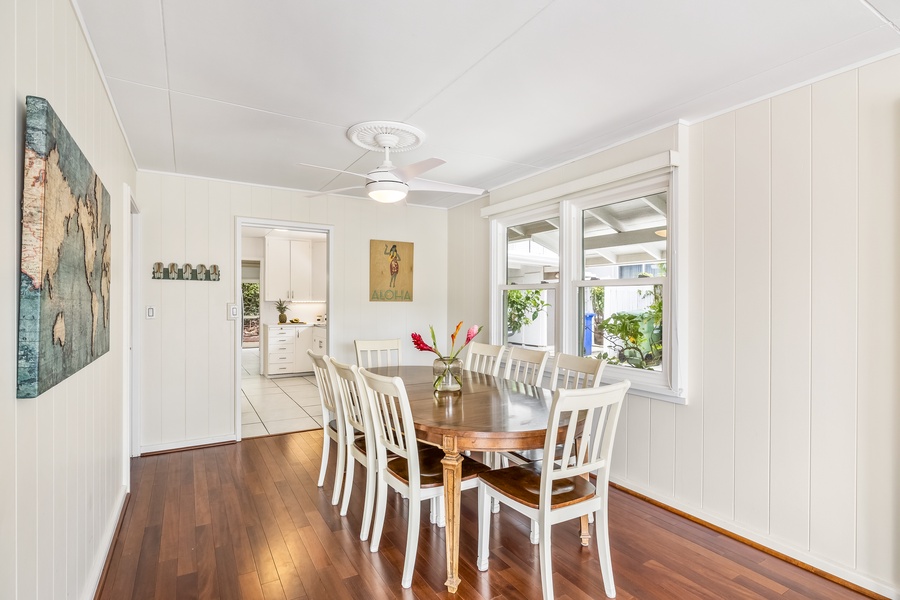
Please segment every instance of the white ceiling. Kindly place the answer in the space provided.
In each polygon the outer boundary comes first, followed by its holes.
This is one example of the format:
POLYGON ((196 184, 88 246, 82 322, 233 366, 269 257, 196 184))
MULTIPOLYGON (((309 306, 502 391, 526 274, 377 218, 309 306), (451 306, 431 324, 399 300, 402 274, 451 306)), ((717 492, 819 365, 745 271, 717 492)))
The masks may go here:
MULTIPOLYGON (((297 165, 302 162, 366 174, 381 162, 382 155, 357 148, 345 135, 348 127, 367 120, 396 120, 422 128, 428 137, 422 147, 393 157, 399 166, 434 156, 448 161, 424 177, 489 190, 680 119, 690 122, 900 48, 900 0, 629 0, 461 0, 323 1, 301 0, 75 0, 83 15, 139 168, 316 191, 361 184, 361 178, 297 165)), ((472 196, 412 191, 408 202, 446 208, 469 200, 472 196)))

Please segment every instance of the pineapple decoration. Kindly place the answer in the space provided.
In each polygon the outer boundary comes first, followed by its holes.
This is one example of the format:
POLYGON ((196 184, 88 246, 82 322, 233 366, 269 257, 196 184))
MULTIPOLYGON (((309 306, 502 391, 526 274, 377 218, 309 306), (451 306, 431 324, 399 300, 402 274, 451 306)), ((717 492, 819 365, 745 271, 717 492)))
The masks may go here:
POLYGON ((288 303, 279 298, 275 305, 275 307, 279 314, 278 321, 279 319, 279 323, 287 323, 286 311, 290 309, 289 308, 288 303))

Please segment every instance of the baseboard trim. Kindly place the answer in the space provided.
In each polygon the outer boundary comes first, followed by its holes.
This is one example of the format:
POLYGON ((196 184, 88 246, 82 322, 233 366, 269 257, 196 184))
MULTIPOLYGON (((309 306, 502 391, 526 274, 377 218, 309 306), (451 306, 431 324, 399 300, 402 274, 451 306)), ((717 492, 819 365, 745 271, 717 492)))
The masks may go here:
POLYGON ((611 487, 705 527, 725 536, 745 544, 749 546, 821 577, 874 600, 890 600, 889 598, 832 574, 828 572, 740 535, 674 507, 617 483, 609 482, 611 487))
POLYGON ((106 558, 103 565, 95 591, 93 596, 94 600, 99 600, 106 584, 113 554, 116 543, 119 538, 124 521, 125 515, 131 499, 131 493, 126 491, 119 514, 117 522, 112 534, 106 558))
POLYGON ((231 440, 219 441, 189 446, 182 446, 151 451, 141 453, 140 457, 145 457, 192 450, 222 446, 236 444, 237 440, 231 440))

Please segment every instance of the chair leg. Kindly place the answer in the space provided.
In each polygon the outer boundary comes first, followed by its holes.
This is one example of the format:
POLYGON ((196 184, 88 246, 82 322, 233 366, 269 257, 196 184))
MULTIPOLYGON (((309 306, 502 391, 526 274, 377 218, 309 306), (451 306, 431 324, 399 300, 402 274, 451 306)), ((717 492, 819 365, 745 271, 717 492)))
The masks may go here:
POLYGON ((323 443, 321 463, 319 476, 317 484, 318 487, 323 487, 327 468, 331 441, 327 431, 323 430, 323 443))
POLYGON ((377 478, 376 507, 375 505, 374 523, 370 547, 370 552, 377 552, 383 527, 386 510, 386 506, 387 484, 382 473, 378 473, 377 478))
POLYGON ((491 497, 487 494, 484 483, 479 482, 478 491, 478 527, 477 558, 476 565, 479 571, 486 571, 488 567, 490 526, 491 497))
POLYGON ((552 573, 552 562, 550 537, 551 527, 548 519, 542 518, 537 521, 539 533, 539 550, 540 568, 543 596, 543 600, 554 600, 552 573))
POLYGON ((442 528, 446 528, 446 519, 445 504, 443 495, 436 497, 437 515, 437 523, 438 527, 442 528))
POLYGON ((604 584, 605 592, 607 597, 612 598, 616 596, 609 541, 607 513, 605 506, 602 510, 597 510, 595 520, 595 533, 597 540, 598 551, 602 577, 604 584))
POLYGON ((403 572, 401 580, 401 587, 410 589, 414 570, 416 558, 420 524, 421 502, 418 494, 411 490, 410 497, 408 504, 409 511, 407 539, 403 572))
POLYGON ((332 505, 336 505, 339 503, 344 474, 346 455, 346 445, 337 441, 337 454, 334 489, 332 496, 332 505))
POLYGON ((539 534, 538 523, 535 519, 531 521, 530 536, 530 540, 531 544, 535 545, 539 544, 540 539, 539 538, 539 534))
POLYGON ((366 468, 366 487, 364 503, 364 508, 360 536, 361 541, 366 541, 368 538, 372 520, 375 501, 376 487, 376 480, 377 470, 373 460, 366 468))
POLYGON ((340 514, 342 517, 347 515, 350 498, 352 491, 352 486, 356 461, 354 457, 348 454, 346 457, 347 463, 343 489, 343 499, 341 503, 340 514))

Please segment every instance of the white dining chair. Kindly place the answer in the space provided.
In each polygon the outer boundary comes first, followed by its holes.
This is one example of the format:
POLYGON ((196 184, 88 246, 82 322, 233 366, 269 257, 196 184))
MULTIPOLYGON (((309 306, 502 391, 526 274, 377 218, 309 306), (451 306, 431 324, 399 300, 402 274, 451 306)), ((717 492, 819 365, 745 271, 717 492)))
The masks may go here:
POLYGON ((503 378, 537 386, 541 385, 548 357, 548 351, 527 349, 517 346, 512 346, 506 360, 503 378))
MULTIPOLYGON (((417 551, 422 501, 441 497, 444 493, 442 460, 445 453, 438 447, 418 444, 406 390, 402 378, 380 376, 360 368, 359 373, 366 390, 375 430, 378 470, 376 505, 370 551, 377 553, 384 523, 388 485, 408 499, 407 538, 401 584, 405 589, 411 586, 417 551), (388 461, 386 452, 393 452, 397 457, 388 461)), ((478 475, 489 470, 487 466, 463 456, 461 490, 470 489, 478 486, 478 475)))
POLYGON ((360 368, 370 368, 388 366, 398 366, 401 362, 401 343, 400 339, 387 339, 383 340, 354 340, 357 360, 357 366, 360 368))
MULTIPOLYGON (((555 357, 550 380, 550 388, 552 392, 558 389, 582 389, 600 386, 602 372, 608 362, 604 359, 598 359, 591 357, 583 357, 559 352, 555 357)), ((543 460, 543 449, 518 452, 504 452, 501 456, 508 461, 505 467, 510 463, 517 464, 539 461, 543 460)), ((589 540, 587 521, 592 522, 592 516, 588 515, 582 529, 582 545, 588 546, 589 540)), ((530 539, 533 544, 537 544, 539 540, 537 522, 532 522, 530 539)), ((560 459, 562 449, 558 446, 556 450, 556 460, 560 459)))
POLYGON ((597 544, 606 597, 616 597, 611 559, 608 528, 608 482, 617 422, 624 397, 631 384, 628 380, 598 388, 558 389, 554 394, 544 448, 545 457, 552 455, 559 444, 563 446, 562 460, 513 466, 479 474, 477 569, 484 571, 488 568, 491 500, 495 499, 538 523, 540 572, 544 600, 553 600, 551 545, 551 525, 593 513, 595 517, 597 544), (584 476, 593 474, 597 478, 593 484, 584 476), (575 445, 580 428, 581 442, 575 445))
POLYGON ((363 515, 360 533, 360 539, 364 541, 368 539, 375 502, 377 467, 377 455, 374 429, 364 386, 358 374, 358 366, 341 363, 331 357, 328 364, 335 384, 335 395, 341 401, 342 412, 345 417, 345 435, 348 452, 340 515, 346 517, 353 488, 355 465, 358 461, 366 470, 366 483, 363 515))
POLYGON ((474 342, 470 342, 464 365, 464 369, 470 371, 498 377, 501 365, 501 360, 505 347, 501 346, 474 342))
POLYGON ((306 350, 312 361, 322 409, 323 435, 323 449, 319 477, 317 483, 318 487, 323 487, 329 460, 330 440, 334 441, 337 447, 336 465, 333 491, 332 496, 332 505, 337 505, 339 501, 344 474, 347 446, 345 428, 345 419, 342 413, 341 403, 335 401, 334 383, 328 368, 328 356, 315 353, 311 350, 306 350))

